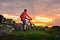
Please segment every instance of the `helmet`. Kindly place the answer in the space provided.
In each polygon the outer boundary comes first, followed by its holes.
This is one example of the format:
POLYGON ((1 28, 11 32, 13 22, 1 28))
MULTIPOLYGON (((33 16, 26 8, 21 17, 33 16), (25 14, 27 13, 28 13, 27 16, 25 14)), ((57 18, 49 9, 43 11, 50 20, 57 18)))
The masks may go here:
POLYGON ((27 11, 27 9, 24 9, 24 11, 27 11))

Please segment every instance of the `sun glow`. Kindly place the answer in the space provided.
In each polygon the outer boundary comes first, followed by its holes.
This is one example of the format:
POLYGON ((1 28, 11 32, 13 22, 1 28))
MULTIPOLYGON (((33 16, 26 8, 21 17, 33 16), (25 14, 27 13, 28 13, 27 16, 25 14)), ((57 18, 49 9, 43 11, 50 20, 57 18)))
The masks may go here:
POLYGON ((40 22, 52 22, 53 20, 51 18, 43 17, 36 16, 35 19, 36 20, 40 22))
POLYGON ((12 19, 10 18, 15 19, 19 18, 20 17, 8 14, 2 14, 5 18, 12 19))
POLYGON ((7 19, 12 19, 17 23, 21 22, 20 21, 20 20, 19 16, 12 15, 10 14, 1 14, 7 19))
POLYGON ((45 26, 47 24, 41 23, 37 23, 39 24, 35 23, 36 26, 45 26))
MULTIPOLYGON (((46 26, 47 24, 48 23, 53 21, 53 18, 43 17, 38 16, 34 17, 34 18, 31 22, 37 26, 46 26)), ((5 18, 12 19, 18 23, 20 23, 21 22, 19 16, 12 15, 8 14, 2 14, 5 18)))
POLYGON ((53 18, 43 17, 37 16, 34 18, 35 19, 31 21, 37 26, 46 26, 47 24, 48 23, 53 21, 53 18))

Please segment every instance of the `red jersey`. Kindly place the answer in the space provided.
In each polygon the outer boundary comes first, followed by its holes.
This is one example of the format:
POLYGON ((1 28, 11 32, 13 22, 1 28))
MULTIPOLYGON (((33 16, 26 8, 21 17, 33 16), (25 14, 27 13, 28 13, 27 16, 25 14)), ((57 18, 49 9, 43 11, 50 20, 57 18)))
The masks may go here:
POLYGON ((23 19, 24 19, 28 18, 26 17, 31 18, 27 13, 28 12, 24 12, 19 16, 23 19))

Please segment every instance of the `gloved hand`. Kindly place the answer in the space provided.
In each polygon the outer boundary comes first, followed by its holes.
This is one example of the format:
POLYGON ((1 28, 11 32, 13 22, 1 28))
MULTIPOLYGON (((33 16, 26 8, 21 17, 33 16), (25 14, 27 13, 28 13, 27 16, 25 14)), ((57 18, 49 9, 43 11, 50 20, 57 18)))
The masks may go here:
POLYGON ((32 18, 29 19, 32 20, 32 18))

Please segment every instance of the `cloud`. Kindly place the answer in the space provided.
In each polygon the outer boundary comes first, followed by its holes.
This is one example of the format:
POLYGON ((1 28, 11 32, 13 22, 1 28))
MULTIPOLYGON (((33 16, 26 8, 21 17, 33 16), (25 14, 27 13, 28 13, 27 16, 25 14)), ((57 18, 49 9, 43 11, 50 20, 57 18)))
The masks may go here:
POLYGON ((53 25, 60 25, 60 18, 56 18, 52 23, 49 24, 53 25))
MULTIPOLYGON (((34 16, 43 16, 52 17, 56 19, 54 20, 58 20, 60 19, 55 17, 58 16, 60 17, 59 13, 60 15, 60 0, 0 0, 0 13, 3 12, 3 14, 8 14, 17 15, 17 13, 20 14, 24 11, 22 10, 26 8, 27 10, 28 8, 28 14, 29 12, 32 16, 36 15, 34 16)), ((57 21, 55 21, 52 23, 56 22, 60 23, 57 21)), ((19 15, 18 14, 18 16, 19 16, 19 15)), ((50 22, 50 24, 51 24, 51 23, 50 22)))

